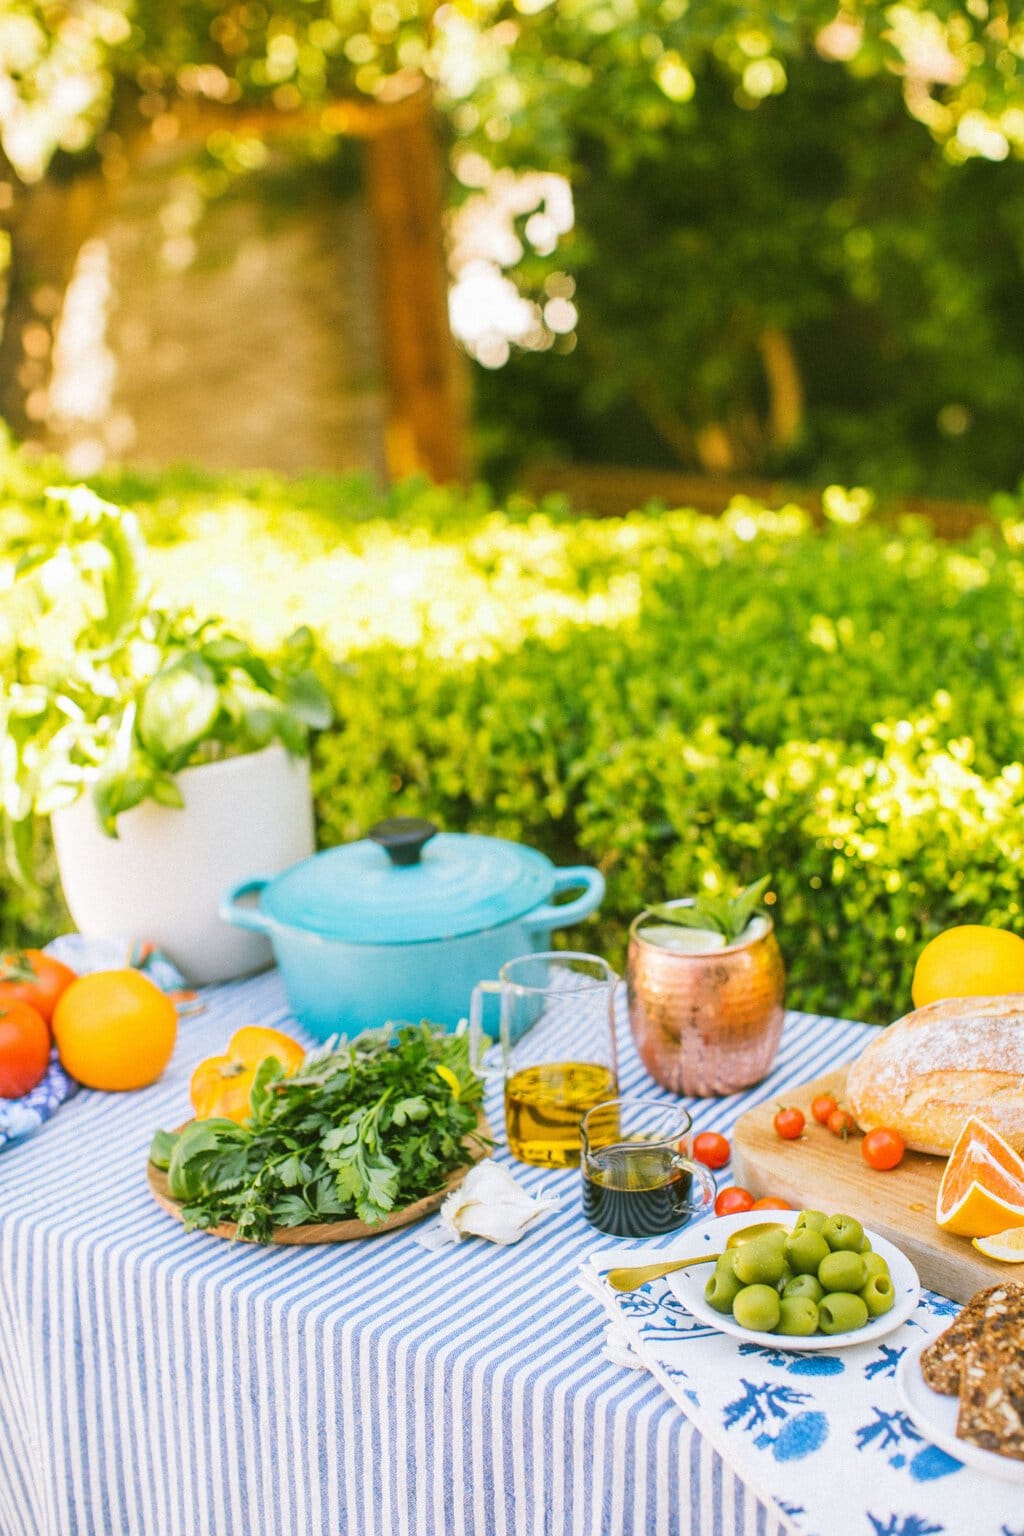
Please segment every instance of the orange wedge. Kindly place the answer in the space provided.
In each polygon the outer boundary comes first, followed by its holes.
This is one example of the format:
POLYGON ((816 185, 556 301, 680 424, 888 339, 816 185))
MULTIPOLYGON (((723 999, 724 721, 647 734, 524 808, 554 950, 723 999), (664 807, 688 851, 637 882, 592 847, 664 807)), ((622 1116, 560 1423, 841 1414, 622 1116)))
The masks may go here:
POLYGON ((942 1230, 956 1235, 985 1238, 1024 1226, 1024 1161, 996 1131, 976 1117, 970 1117, 961 1129, 945 1169, 936 1202, 936 1222, 942 1230))

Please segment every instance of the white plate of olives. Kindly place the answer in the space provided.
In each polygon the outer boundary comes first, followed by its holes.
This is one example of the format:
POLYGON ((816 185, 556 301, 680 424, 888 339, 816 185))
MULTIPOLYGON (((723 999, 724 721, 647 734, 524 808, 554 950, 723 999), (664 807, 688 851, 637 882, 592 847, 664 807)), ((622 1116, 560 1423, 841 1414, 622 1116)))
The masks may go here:
POLYGON ((915 1268, 899 1249, 846 1214, 815 1211, 747 1212, 717 1219, 691 1230, 686 1237, 687 1250, 701 1261, 673 1273, 667 1281, 677 1299, 702 1323, 744 1341, 792 1351, 828 1351, 869 1342, 892 1332, 914 1312, 921 1289, 915 1268), (710 1255, 721 1255, 712 1265, 710 1255))

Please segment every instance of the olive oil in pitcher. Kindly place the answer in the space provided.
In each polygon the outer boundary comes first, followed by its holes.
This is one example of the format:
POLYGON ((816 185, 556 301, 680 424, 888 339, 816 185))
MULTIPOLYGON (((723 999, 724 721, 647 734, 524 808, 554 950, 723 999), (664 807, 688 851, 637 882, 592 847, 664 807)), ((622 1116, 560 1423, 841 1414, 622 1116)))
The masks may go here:
POLYGON ((516 1071, 506 1080, 505 1091, 506 1130, 510 1149, 515 1157, 533 1164, 560 1168, 577 1167, 580 1161, 580 1123, 584 1115, 596 1105, 615 1096, 617 1089, 615 1076, 608 1067, 592 1063, 564 1061, 537 1064, 516 1071))

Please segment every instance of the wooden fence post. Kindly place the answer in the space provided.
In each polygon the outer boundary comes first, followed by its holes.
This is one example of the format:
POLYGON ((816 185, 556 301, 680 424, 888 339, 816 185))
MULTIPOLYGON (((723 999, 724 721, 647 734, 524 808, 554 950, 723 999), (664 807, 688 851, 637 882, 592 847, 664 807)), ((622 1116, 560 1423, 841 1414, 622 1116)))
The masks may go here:
POLYGON ((382 342, 391 403, 386 452, 389 472, 396 477, 420 471, 441 482, 465 480, 469 473, 466 364, 452 337, 448 321, 447 274, 444 245, 444 168, 430 98, 424 91, 416 110, 397 111, 390 120, 384 113, 377 132, 367 137, 366 156, 369 203, 374 226, 382 342))

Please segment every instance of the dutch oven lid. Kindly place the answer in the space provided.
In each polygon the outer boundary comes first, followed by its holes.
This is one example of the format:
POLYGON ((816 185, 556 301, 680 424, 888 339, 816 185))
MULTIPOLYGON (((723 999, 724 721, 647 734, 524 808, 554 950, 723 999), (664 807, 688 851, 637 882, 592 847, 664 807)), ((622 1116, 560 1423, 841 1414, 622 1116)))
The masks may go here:
POLYGON ((541 852, 503 839, 467 834, 439 834, 430 821, 400 817, 373 826, 367 838, 313 855, 272 880, 260 894, 261 911, 279 924, 341 941, 365 944, 403 944, 471 934, 520 918, 551 898, 555 868, 541 852))

